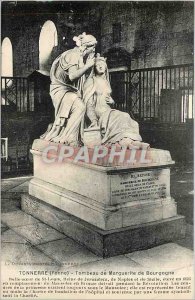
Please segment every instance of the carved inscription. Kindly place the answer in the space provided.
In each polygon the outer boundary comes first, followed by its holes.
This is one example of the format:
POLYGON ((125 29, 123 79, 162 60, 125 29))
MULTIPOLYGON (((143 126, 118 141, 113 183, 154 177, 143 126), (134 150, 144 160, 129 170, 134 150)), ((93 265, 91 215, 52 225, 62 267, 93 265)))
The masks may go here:
POLYGON ((170 196, 170 172, 167 168, 163 170, 147 171, 140 172, 136 172, 115 177, 113 176, 111 179, 111 192, 112 204, 120 203, 124 202, 140 200, 156 199, 163 198, 170 196))

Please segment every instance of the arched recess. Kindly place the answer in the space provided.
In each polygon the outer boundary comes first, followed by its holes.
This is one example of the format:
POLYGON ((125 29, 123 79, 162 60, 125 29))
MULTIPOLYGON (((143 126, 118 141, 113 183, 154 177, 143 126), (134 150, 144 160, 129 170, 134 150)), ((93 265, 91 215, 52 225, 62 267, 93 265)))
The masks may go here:
POLYGON ((55 24, 51 21, 49 20, 45 22, 41 30, 39 40, 39 70, 43 73, 48 73, 50 69, 52 61, 52 53, 54 49, 58 44, 58 37, 57 30, 55 24))
MULTIPOLYGON (((2 61, 1 60, 2 72, 2 77, 13 77, 13 51, 12 44, 9 38, 7 37, 5 37, 2 42, 2 53, 1 57, 2 61)), ((5 88, 5 81, 3 78, 2 83, 2 90, 6 89, 5 88)), ((11 86, 12 82, 12 80, 6 80, 7 84, 7 86, 11 86)))

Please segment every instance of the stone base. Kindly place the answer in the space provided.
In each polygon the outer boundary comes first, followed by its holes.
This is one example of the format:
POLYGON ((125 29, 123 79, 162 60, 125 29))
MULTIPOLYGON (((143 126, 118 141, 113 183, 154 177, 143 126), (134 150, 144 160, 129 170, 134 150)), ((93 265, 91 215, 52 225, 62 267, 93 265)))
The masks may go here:
MULTIPOLYGON (((60 152, 63 146, 62 144, 51 144, 42 140, 35 140, 32 147, 33 160, 34 164, 34 177, 29 184, 29 194, 49 204, 99 228, 105 230, 111 230, 163 220, 177 215, 177 209, 176 204, 170 193, 170 168, 174 162, 171 159, 170 152, 159 149, 150 149, 147 153, 150 162, 142 163, 137 162, 129 165, 127 162, 122 165, 118 162, 108 165, 100 162, 96 164, 91 162, 88 163, 80 161, 76 162, 73 158, 62 161, 58 161, 57 150, 50 154, 53 161, 45 162, 43 152, 46 146, 58 147, 60 152)), ((128 157, 132 155, 132 150, 128 150, 128 157)), ((137 155, 142 155, 141 150, 138 150, 137 155)), ((90 154, 93 149, 87 148, 90 154)), ((76 152, 82 150, 74 148, 76 152)))
POLYGON ((103 230, 84 221, 63 211, 28 194, 22 195, 22 209, 27 213, 32 215, 43 222, 68 236, 89 249, 97 255, 104 257, 108 257, 132 252, 138 250, 146 249, 161 244, 179 239, 185 236, 185 218, 182 216, 171 217, 166 219, 133 226, 130 226, 118 229, 107 230, 103 230))

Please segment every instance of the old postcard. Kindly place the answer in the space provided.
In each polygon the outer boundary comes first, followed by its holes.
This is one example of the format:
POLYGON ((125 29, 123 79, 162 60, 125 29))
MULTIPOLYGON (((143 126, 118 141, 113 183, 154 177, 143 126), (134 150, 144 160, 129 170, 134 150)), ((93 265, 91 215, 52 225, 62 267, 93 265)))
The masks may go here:
POLYGON ((194 79, 194 1, 1 1, 2 24, 1 71, 1 109, 2 113, 1 158, 2 189, 1 198, 1 299, 194 299, 193 242, 193 200, 194 196, 193 171, 194 79))

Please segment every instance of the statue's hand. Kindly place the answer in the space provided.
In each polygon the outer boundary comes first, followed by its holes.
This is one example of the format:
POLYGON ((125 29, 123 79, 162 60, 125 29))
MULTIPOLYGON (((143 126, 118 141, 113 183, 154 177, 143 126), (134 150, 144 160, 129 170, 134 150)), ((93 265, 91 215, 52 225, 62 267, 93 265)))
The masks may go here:
POLYGON ((95 58, 90 58, 88 60, 87 58, 86 64, 88 68, 89 66, 89 68, 93 66, 95 63, 95 58))

